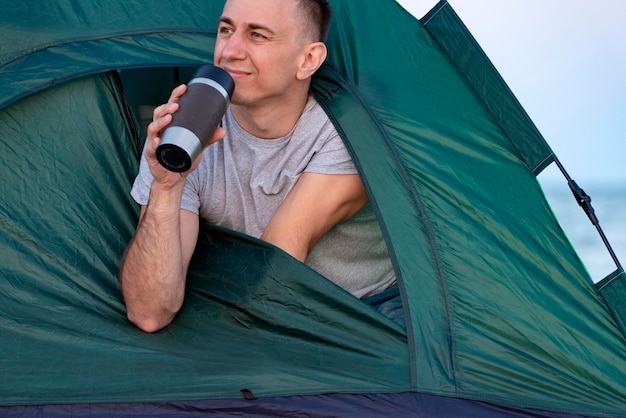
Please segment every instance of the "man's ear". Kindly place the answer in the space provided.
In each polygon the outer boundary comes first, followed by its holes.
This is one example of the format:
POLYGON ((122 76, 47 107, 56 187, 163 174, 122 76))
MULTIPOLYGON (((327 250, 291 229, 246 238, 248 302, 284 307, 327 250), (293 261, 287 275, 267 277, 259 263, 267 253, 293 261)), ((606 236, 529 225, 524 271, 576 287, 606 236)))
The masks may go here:
POLYGON ((327 56, 327 49, 325 44, 321 42, 315 42, 307 45, 303 53, 302 61, 300 63, 296 76, 300 80, 304 80, 311 77, 323 64, 327 56))

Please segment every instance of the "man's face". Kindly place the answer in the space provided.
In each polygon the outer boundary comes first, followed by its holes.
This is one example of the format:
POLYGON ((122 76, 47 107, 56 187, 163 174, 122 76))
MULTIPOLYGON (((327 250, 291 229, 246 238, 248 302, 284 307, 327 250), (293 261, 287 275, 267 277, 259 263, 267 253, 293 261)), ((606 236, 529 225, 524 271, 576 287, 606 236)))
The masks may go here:
POLYGON ((301 29, 300 15, 297 9, 297 0, 227 0, 219 24, 214 56, 214 64, 228 71, 235 81, 235 92, 231 102, 236 105, 259 106, 289 94, 291 86, 297 82, 296 75, 298 63, 302 60, 305 42, 301 29))

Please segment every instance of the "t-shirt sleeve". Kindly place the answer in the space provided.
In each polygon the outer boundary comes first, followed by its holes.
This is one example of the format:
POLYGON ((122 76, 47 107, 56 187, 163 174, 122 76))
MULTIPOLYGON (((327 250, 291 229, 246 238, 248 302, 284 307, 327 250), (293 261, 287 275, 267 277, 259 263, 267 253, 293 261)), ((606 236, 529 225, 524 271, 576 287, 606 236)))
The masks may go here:
POLYGON ((314 154, 304 171, 322 174, 359 174, 348 151, 345 146, 341 138, 336 131, 332 127, 332 132, 321 148, 314 154))
MULTIPOLYGON (((131 191, 131 196, 139 205, 146 206, 149 201, 152 184, 154 180, 146 159, 142 154, 140 165, 139 172, 133 184, 131 191)), ((199 208, 200 204, 198 194, 194 189, 197 185, 197 175, 195 172, 188 175, 183 194, 180 208, 199 215, 199 208)))
POLYGON ((200 200, 198 188, 199 186, 199 168, 187 175, 185 186, 183 192, 181 204, 181 209, 191 212, 199 216, 200 200))
POLYGON ((150 193, 151 187, 154 179, 150 171, 148 166, 147 161, 142 153, 138 175, 136 177, 131 190, 131 195, 136 202, 140 205, 145 206, 148 204, 150 193))

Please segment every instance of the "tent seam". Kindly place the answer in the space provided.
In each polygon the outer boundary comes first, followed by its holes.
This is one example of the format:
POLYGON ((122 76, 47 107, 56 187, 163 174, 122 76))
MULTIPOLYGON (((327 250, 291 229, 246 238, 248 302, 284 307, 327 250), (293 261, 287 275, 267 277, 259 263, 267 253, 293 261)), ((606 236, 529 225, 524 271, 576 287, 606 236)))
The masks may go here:
POLYGON ((3 67, 21 58, 49 49, 57 47, 76 43, 77 44, 96 41, 111 40, 122 38, 131 37, 139 35, 148 35, 169 34, 173 33, 180 34, 184 33, 209 34, 215 35, 218 33, 213 29, 208 30, 198 29, 190 29, 161 28, 158 30, 142 30, 118 32, 86 37, 79 37, 67 38, 48 43, 44 43, 18 52, 8 56, 4 59, 0 61, 0 67, 3 67))
MULTIPOLYGON (((440 295, 446 308, 445 322, 451 335, 455 335, 451 320, 451 309, 448 292, 445 269, 440 255, 440 251, 436 241, 433 227, 419 193, 407 171, 402 159, 398 154, 396 147, 384 128, 380 123, 357 89, 353 88, 353 84, 341 75, 331 65, 325 65, 335 76, 335 80, 340 81, 342 88, 348 91, 361 105, 368 115, 387 145, 393 159, 404 184, 410 194, 413 203, 418 211, 418 217, 424 225, 436 276, 440 291, 440 295)), ((402 297, 407 325, 407 335, 412 365, 411 376, 412 383, 417 391, 419 389, 415 356, 416 348, 410 314, 406 316, 407 298, 404 286, 399 286, 402 297)), ((450 351, 450 365, 453 373, 451 377, 456 391, 456 376, 458 372, 455 359, 456 353, 454 338, 449 341, 450 351)), ((399 271, 393 246, 391 245, 393 255, 392 262, 396 271, 399 271)), ((386 241, 388 241, 389 231, 383 221, 380 228, 384 228, 386 241)), ((381 212, 376 202, 372 202, 378 216, 381 212)), ((399 281, 403 280, 400 274, 399 281)), ((355 164, 360 165, 357 160, 355 164)))

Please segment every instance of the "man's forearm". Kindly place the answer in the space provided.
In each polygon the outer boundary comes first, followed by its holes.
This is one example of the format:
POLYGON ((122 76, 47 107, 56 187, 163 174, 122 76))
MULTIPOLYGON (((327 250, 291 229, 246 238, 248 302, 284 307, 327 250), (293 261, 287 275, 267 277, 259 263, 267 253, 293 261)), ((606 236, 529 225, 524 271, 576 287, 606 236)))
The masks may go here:
POLYGON ((152 191, 149 205, 146 207, 135 234, 124 255, 120 271, 120 280, 129 320, 147 332, 154 332, 169 324, 180 307, 184 298, 185 278, 181 250, 180 193, 172 190, 162 191, 155 186, 152 191))

